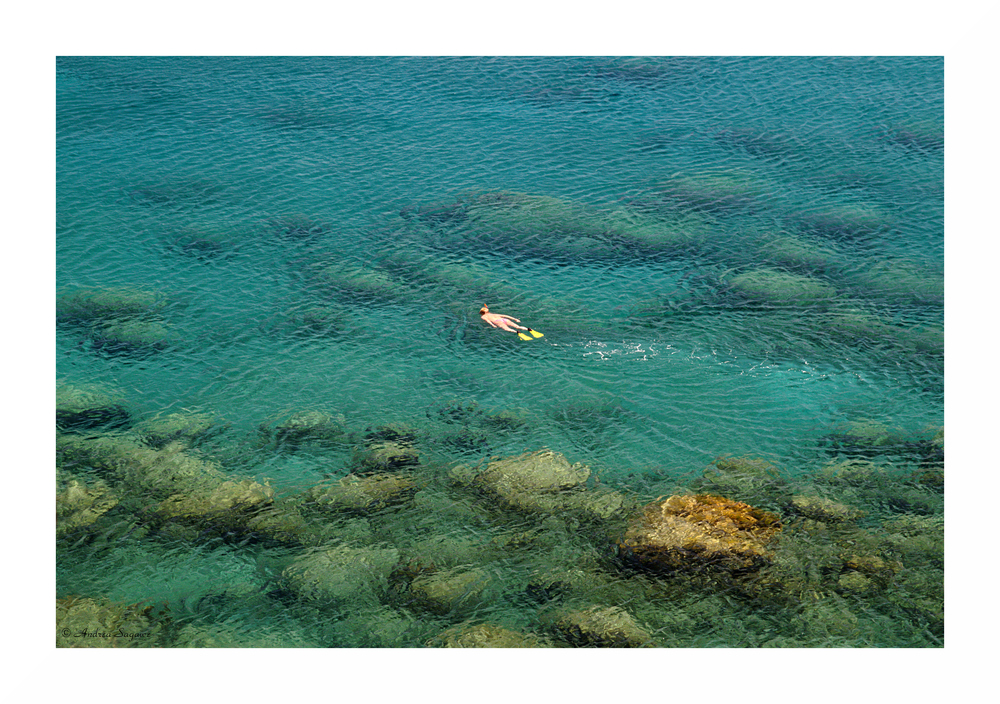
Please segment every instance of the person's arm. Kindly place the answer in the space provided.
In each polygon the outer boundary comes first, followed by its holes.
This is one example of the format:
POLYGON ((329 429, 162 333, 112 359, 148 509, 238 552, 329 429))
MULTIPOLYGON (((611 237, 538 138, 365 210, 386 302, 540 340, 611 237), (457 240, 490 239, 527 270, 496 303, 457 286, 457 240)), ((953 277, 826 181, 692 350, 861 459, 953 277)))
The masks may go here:
POLYGON ((511 316, 503 314, 499 314, 500 317, 515 321, 516 322, 520 322, 520 320, 511 316))

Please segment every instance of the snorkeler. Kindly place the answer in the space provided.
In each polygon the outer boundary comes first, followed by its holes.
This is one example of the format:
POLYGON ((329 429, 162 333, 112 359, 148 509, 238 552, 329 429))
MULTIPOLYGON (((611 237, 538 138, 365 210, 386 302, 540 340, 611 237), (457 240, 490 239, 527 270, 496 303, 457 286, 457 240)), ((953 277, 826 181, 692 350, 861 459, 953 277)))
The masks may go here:
POLYGON ((543 337, 543 334, 524 326, 514 324, 520 322, 520 320, 511 316, 503 314, 491 313, 485 303, 479 312, 482 319, 493 327, 517 333, 520 339, 527 340, 543 337), (526 330, 531 336, 519 331, 526 330))

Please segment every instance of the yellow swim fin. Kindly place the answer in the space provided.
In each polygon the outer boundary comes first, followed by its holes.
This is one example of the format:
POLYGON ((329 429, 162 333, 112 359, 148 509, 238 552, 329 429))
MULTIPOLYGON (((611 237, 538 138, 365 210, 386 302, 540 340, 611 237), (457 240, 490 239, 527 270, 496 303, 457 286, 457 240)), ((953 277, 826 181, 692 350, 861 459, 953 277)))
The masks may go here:
POLYGON ((532 340, 533 338, 526 334, 522 332, 518 332, 518 337, 522 340, 532 340))
POLYGON ((541 333, 532 329, 528 328, 528 332, 535 338, 540 338, 544 336, 543 333, 541 333))

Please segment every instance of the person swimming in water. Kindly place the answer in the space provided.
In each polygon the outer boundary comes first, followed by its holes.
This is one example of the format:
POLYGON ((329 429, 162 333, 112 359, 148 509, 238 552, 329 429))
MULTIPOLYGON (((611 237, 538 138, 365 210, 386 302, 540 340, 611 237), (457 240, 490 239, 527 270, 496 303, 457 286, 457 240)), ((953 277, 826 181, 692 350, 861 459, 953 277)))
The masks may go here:
POLYGON ((485 303, 479 312, 482 319, 494 328, 499 328, 508 331, 517 333, 521 339, 529 340, 533 339, 521 331, 526 331, 536 338, 542 337, 543 334, 533 330, 530 327, 514 324, 522 322, 520 320, 511 316, 503 314, 493 313, 489 311, 488 307, 485 303))

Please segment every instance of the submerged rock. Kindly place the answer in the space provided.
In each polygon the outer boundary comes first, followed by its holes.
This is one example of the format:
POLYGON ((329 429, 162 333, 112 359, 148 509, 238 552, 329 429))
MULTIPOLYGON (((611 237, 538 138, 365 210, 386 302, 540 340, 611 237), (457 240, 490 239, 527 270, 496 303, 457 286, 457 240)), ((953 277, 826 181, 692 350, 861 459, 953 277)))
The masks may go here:
POLYGON ((103 386, 95 384, 79 385, 59 383, 56 392, 56 426, 62 430, 71 430, 92 429, 96 427, 122 425, 129 421, 130 416, 122 396, 103 386))
POLYGON ((303 214, 293 214, 272 218, 268 223, 268 227, 275 236, 287 240, 300 241, 316 239, 331 233, 333 229, 330 225, 323 221, 303 214))
POLYGON ((341 546, 313 549, 300 556, 282 572, 282 577, 289 588, 301 598, 314 601, 361 605, 374 605, 386 594, 389 576, 399 559, 399 552, 396 548, 357 547, 341 546))
POLYGON ((609 489, 598 488, 591 490, 574 492, 564 497, 563 509, 584 520, 599 522, 604 522, 623 517, 628 512, 634 508, 634 501, 623 493, 609 489))
POLYGON ((56 534, 58 538, 67 533, 92 524, 118 504, 120 500, 115 493, 101 481, 88 485, 74 478, 56 495, 56 534))
POLYGON ((352 313, 348 307, 329 303, 317 304, 306 303, 294 306, 274 315, 262 325, 262 329, 267 333, 304 338, 336 336, 345 333, 351 326, 352 313))
POLYGON ((660 207, 647 214, 634 209, 619 208, 606 216, 609 229, 608 239, 615 250, 623 246, 641 255, 668 255, 696 250, 710 242, 720 231, 709 217, 702 213, 686 211, 670 207, 660 207))
POLYGON ((412 500, 418 489, 416 482, 408 476, 397 474, 386 473, 365 477, 349 475, 330 485, 322 485, 312 488, 308 494, 311 505, 328 510, 367 513, 406 503, 412 500))
POLYGON ((860 296, 872 297, 892 303, 933 304, 944 304, 944 279, 943 272, 930 269, 916 262, 905 259, 892 259, 885 261, 880 261, 868 269, 853 273, 847 279, 860 296))
POLYGON ((829 312, 811 319, 809 324, 817 333, 835 338, 855 348, 864 345, 878 346, 886 349, 895 358, 899 358, 899 352, 917 356, 922 361, 932 356, 943 359, 944 349, 944 337, 943 328, 929 327, 904 327, 891 324, 886 320, 857 309, 850 309, 829 312))
POLYGON ((759 245, 758 258, 782 268, 807 274, 816 272, 823 273, 839 268, 842 263, 842 258, 837 252, 828 246, 812 242, 805 238, 786 234, 770 236, 759 245))
POLYGON ((178 339, 165 324, 157 321, 135 320, 114 320, 103 323, 94 329, 93 340, 96 347, 110 353, 131 354, 164 350, 177 343, 178 339))
POLYGON ((363 266, 345 265, 342 259, 320 262, 307 267, 305 274, 307 280, 316 287, 339 296, 346 301, 363 301, 389 302, 412 299, 415 293, 413 289, 384 270, 363 266))
POLYGON ((466 612, 476 608, 484 603, 484 592, 493 580, 487 571, 479 568, 460 567, 441 571, 431 571, 420 574, 411 581, 409 591, 411 599, 410 605, 441 615, 466 612))
POLYGON ((803 516, 810 519, 827 523, 835 523, 857 519, 862 516, 863 512, 851 507, 820 496, 796 495, 791 498, 790 505, 791 509, 803 516))
POLYGON ((701 214, 682 210, 660 203, 649 213, 622 207, 608 211, 561 198, 512 192, 500 192, 476 197, 469 204, 466 213, 471 226, 486 233, 491 242, 530 253, 594 257, 620 256, 624 253, 666 253, 699 245, 712 235, 712 224, 701 214))
POLYGON ((106 435, 89 438, 62 437, 57 440, 57 459, 65 469, 80 468, 94 470, 115 484, 123 484, 131 494, 147 496, 161 500, 177 493, 200 493, 213 490, 230 477, 212 463, 202 459, 177 442, 158 450, 148 447, 133 436, 125 435, 106 435))
POLYGON ((316 644, 305 640, 299 635, 286 632, 274 627, 261 628, 259 624, 239 626, 226 623, 196 624, 189 623, 180 628, 172 644, 173 648, 262 648, 321 647, 316 644))
POLYGON ((885 521, 880 532, 883 548, 901 557, 908 567, 927 565, 943 569, 944 557, 944 516, 920 516, 904 514, 885 521))
POLYGON ((160 646, 159 637, 162 626, 149 617, 152 607, 144 607, 106 600, 73 596, 56 600, 56 648, 156 647, 160 646))
POLYGON ((477 625, 465 624, 450 628, 434 637, 427 642, 427 647, 456 648, 531 648, 548 647, 548 643, 538 636, 518 632, 496 625, 486 623, 477 625))
POLYGON ((859 203, 823 206, 807 211, 803 211, 792 218, 791 222, 807 232, 811 232, 823 237, 854 239, 878 234, 889 230, 893 224, 893 219, 886 211, 875 205, 859 203))
POLYGON ((315 546, 327 542, 333 529, 323 525, 317 525, 315 521, 309 521, 301 514, 296 503, 286 500, 278 499, 263 506, 248 516, 242 526, 245 531, 258 538, 283 544, 297 544, 315 546))
POLYGON ((139 423, 133 428, 150 446, 157 448, 161 448, 170 443, 179 442, 189 445, 205 437, 219 427, 214 415, 201 413, 183 412, 169 414, 165 416, 158 416, 139 423))
POLYGON ((561 454, 545 449, 491 462, 478 477, 479 484, 490 488, 498 493, 505 494, 511 492, 556 492, 571 489, 583 485, 590 476, 590 469, 581 463, 572 464, 561 454))
POLYGON ((636 623, 635 619, 624 609, 617 607, 592 606, 584 609, 563 609, 547 613, 541 617, 542 623, 564 640, 577 647, 633 648, 654 646, 653 639, 650 633, 636 623))
POLYGON ((564 456, 549 450, 541 450, 491 462, 471 480, 472 485, 510 509, 552 511, 561 508, 565 497, 560 494, 576 489, 583 489, 590 474, 590 469, 581 463, 570 464, 564 456))
POLYGON ((789 135, 778 132, 769 131, 759 127, 742 125, 737 127, 717 129, 712 136, 721 144, 729 148, 743 150, 751 155, 762 159, 782 161, 790 157, 800 149, 801 145, 797 139, 789 135))
POLYGON ((830 463, 820 468, 819 476, 823 481, 833 484, 841 484, 860 487, 878 487, 890 485, 895 481, 886 466, 865 460, 845 460, 847 461, 830 463))
POLYGON ((742 503, 711 495, 689 496, 673 496, 664 501, 648 505, 641 516, 634 518, 626 533, 618 544, 623 557, 644 567, 667 572, 697 569, 703 566, 713 566, 729 571, 740 571, 758 568, 769 563, 774 558, 767 545, 782 528, 779 516, 742 503))
POLYGON ((196 177, 172 177, 146 178, 140 183, 134 184, 124 188, 127 195, 138 203, 150 206, 199 206, 218 202, 225 187, 216 182, 196 177))
POLYGON ((837 293, 835 288, 815 278, 772 270, 758 269, 738 275, 728 281, 731 292, 751 301, 776 305, 815 305, 829 302, 836 297, 837 293))
POLYGON ((265 425, 261 426, 261 432, 265 434, 272 434, 275 440, 281 443, 296 446, 312 443, 323 445, 334 445, 346 442, 348 438, 348 433, 346 427, 346 417, 342 414, 333 414, 317 410, 304 410, 296 413, 276 425, 272 429, 265 425))
POLYGON ((704 472, 704 477, 722 480, 724 478, 732 481, 769 482, 781 479, 781 470, 769 461, 759 458, 744 456, 742 457, 720 457, 708 468, 704 472))
POLYGON ((404 443, 387 441, 370 443, 365 450, 356 452, 351 461, 351 466, 355 472, 362 474, 369 473, 394 472, 399 470, 412 469, 420 464, 420 453, 415 449, 404 443))
POLYGON ((155 508, 155 513, 160 520, 197 525, 209 524, 214 527, 222 529, 234 529, 245 524, 248 516, 253 510, 270 503, 274 496, 274 491, 269 485, 263 485, 248 479, 240 481, 229 480, 221 483, 210 491, 206 490, 183 494, 174 494, 163 501, 155 508))
POLYGON ((544 195, 535 195, 513 192, 499 192, 491 194, 485 194, 474 199, 467 209, 466 215, 475 225, 489 230, 503 232, 514 232, 537 237, 546 235, 553 236, 560 232, 572 232, 580 236, 602 237, 608 227, 584 205, 567 200, 544 195))
POLYGON ((908 436, 901 430, 880 421, 869 419, 859 419, 838 424, 833 431, 821 439, 822 444, 830 451, 866 456, 874 456, 880 454, 891 454, 900 452, 917 453, 922 445, 930 445, 930 440, 919 436, 908 436))
POLYGON ((721 457, 703 470, 703 481, 696 483, 697 490, 701 492, 728 496, 745 501, 754 501, 766 496, 770 498, 777 494, 785 494, 787 485, 784 474, 780 468, 763 458, 744 456, 742 457, 721 457))
POLYGON ((666 198, 680 207, 701 210, 719 211, 723 212, 752 207, 756 200, 774 190, 774 184, 752 172, 736 169, 713 169, 689 175, 675 175, 661 182, 658 186, 660 193, 666 198))
MULTIPOLYGON (((890 586, 896 574, 902 569, 902 565, 899 561, 887 559, 878 554, 852 554, 842 556, 846 570, 838 581, 843 587, 843 576, 855 574, 863 576, 867 582, 866 587, 886 588, 890 586)), ((848 576, 848 583, 857 586, 861 581, 856 577, 848 576)))
POLYGON ((161 293, 149 289, 121 287, 117 288, 83 289, 60 297, 57 303, 57 321, 90 323, 128 318, 149 318, 158 316, 167 306, 169 300, 161 293))
POLYGON ((923 121, 910 121, 893 124, 886 132, 886 140, 912 150, 927 152, 941 152, 944 148, 944 126, 940 120, 925 120, 923 121))
POLYGON ((211 258, 225 255, 236 250, 240 243, 249 239, 252 233, 249 227, 224 221, 195 223, 164 235, 164 243, 166 247, 178 253, 199 258, 211 258))

